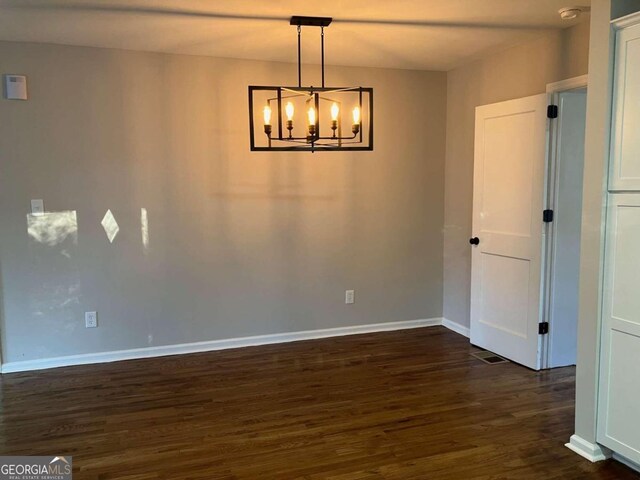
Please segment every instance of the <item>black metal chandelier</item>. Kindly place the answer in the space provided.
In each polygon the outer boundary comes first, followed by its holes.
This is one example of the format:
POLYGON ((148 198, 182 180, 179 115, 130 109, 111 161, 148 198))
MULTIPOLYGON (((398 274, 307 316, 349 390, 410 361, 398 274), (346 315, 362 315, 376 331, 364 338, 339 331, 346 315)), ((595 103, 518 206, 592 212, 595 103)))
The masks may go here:
POLYGON ((252 151, 316 151, 373 150, 373 89, 365 87, 325 87, 324 29, 331 24, 333 18, 293 16, 289 24, 297 27, 298 45, 298 87, 272 86, 249 86, 250 147, 252 151), (303 26, 319 27, 321 34, 321 87, 302 87, 301 50, 301 31, 303 26), (302 110, 302 115, 294 116, 302 110), (255 128, 260 124, 264 128, 255 128), (343 116, 348 119, 343 122, 343 116))

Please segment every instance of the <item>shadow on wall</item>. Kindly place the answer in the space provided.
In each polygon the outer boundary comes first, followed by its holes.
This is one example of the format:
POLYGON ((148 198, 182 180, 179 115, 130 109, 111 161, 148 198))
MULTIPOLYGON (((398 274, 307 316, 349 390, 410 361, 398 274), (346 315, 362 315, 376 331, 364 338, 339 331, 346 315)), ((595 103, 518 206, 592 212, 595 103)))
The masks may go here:
MULTIPOLYGON (((341 262, 353 249, 347 238, 357 222, 348 222, 347 218, 356 216, 354 162, 363 158, 348 152, 249 152, 247 85, 265 77, 270 84, 279 81, 286 84, 295 79, 296 66, 160 55, 149 75, 133 82, 122 93, 117 116, 123 124, 116 139, 123 156, 130 159, 112 179, 113 183, 126 183, 125 199, 149 205, 142 218, 153 216, 154 237, 159 239, 141 274, 149 281, 142 281, 139 302, 153 304, 159 318, 167 318, 169 296, 160 299, 158 292, 170 292, 175 305, 189 305, 202 324, 215 315, 209 302, 212 289, 223 292, 220 296, 239 300, 240 310, 248 297, 253 297, 254 309, 261 304, 275 312, 263 314, 282 324, 270 330, 287 331, 302 313, 291 308, 291 303, 283 300, 300 296, 299 288, 315 276, 344 276, 335 266, 336 261, 348 271, 348 264, 341 262), (154 143, 140 142, 153 137, 154 143)), ((191 341, 199 326, 186 322, 179 332, 191 341)), ((150 318, 147 331, 159 330, 150 318)), ((120 66, 123 76, 129 72, 126 64, 120 66)), ((246 313, 246 317, 257 318, 256 313, 246 313)), ((119 224, 121 214, 113 209, 119 224)))
MULTIPOLYGON (((210 122, 217 142, 210 142, 207 148, 216 153, 193 170, 206 172, 203 197, 209 199, 211 207, 211 224, 192 227, 216 231, 216 240, 224 242, 210 248, 224 252, 237 274, 235 282, 238 291, 261 291, 272 298, 282 299, 282 305, 269 301, 282 330, 295 330, 296 316, 311 316, 304 311, 310 307, 292 304, 288 299, 310 295, 303 292, 312 286, 316 278, 346 279, 350 275, 358 227, 365 219, 358 219, 356 201, 358 189, 355 174, 357 161, 370 161, 370 157, 347 152, 250 152, 246 86, 262 78, 274 78, 274 65, 268 65, 247 73, 240 89, 232 87, 239 81, 231 68, 217 77, 218 88, 211 89, 212 118, 205 120, 210 122)), ((282 73, 282 84, 295 84, 295 66, 291 65, 282 73)), ((319 292, 327 287, 318 285, 319 292)), ((220 254, 212 252, 211 259, 220 254)))

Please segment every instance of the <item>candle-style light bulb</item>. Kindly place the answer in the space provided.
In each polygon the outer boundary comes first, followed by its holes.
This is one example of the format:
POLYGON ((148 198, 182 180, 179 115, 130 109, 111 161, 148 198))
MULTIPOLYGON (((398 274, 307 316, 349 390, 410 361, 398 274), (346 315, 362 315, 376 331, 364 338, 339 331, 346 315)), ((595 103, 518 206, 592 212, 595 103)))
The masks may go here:
POLYGON ((264 116, 264 124, 266 125, 270 125, 271 123, 271 117, 272 113, 271 109, 267 104, 264 108, 263 112, 264 116))
POLYGON ((294 107, 292 103, 290 102, 288 102, 285 107, 285 111, 287 118, 288 121, 292 121, 293 120, 294 112, 294 107))
POLYGON ((358 124, 359 126, 360 122, 360 109, 359 107, 355 107, 353 110, 353 123, 354 125, 358 124))
POLYGON ((339 110, 338 104, 334 102, 331 107, 331 113, 332 121, 336 121, 338 120, 339 110))
POLYGON ((360 108, 356 106, 353 110, 353 120, 352 131, 354 135, 358 134, 360 130, 360 108))
POLYGON ((336 131, 338 127, 338 121, 339 109, 338 104, 334 102, 331 107, 331 113, 332 119, 331 123, 332 135, 333 138, 336 138, 336 131))
POLYGON ((314 137, 316 133, 316 113, 315 108, 311 107, 308 111, 308 120, 309 124, 308 126, 309 136, 314 137))
POLYGON ((287 115, 286 127, 289 133, 289 138, 292 138, 293 123, 294 107, 292 103, 291 102, 287 102, 285 109, 286 117, 287 115))
POLYGON ((269 136, 270 135, 272 130, 271 123, 271 117, 272 113, 271 109, 267 104, 264 108, 263 112, 264 118, 264 128, 265 134, 269 136))

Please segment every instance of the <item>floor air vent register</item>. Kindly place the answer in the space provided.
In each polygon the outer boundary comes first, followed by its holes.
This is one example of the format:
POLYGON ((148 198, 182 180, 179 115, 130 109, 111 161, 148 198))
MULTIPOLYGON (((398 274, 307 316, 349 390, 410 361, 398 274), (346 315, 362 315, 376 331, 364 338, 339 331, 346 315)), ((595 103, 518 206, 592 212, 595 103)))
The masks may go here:
POLYGON ((471 353, 471 356, 485 363, 494 365, 492 364, 508 363, 508 360, 490 351, 483 350, 477 352, 471 353))

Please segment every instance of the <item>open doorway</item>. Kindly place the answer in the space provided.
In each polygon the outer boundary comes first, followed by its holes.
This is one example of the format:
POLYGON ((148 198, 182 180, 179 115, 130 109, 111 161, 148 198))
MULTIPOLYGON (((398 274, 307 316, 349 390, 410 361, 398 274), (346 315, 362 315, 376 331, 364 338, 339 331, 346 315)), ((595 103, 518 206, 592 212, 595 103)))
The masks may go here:
POLYGON ((582 193, 586 112, 586 76, 548 85, 547 93, 476 107, 474 175, 472 250, 470 337, 471 343, 535 370, 575 364, 576 360, 582 193))
POLYGON ((543 280, 544 287, 544 318, 549 324, 549 334, 542 338, 542 369, 574 365, 576 361, 579 294, 580 245, 582 216, 582 199, 587 86, 587 77, 583 76, 547 86, 551 105, 557 106, 557 117, 550 122, 549 139, 549 155, 546 193, 548 209, 553 211, 552 221, 548 223, 543 280))

